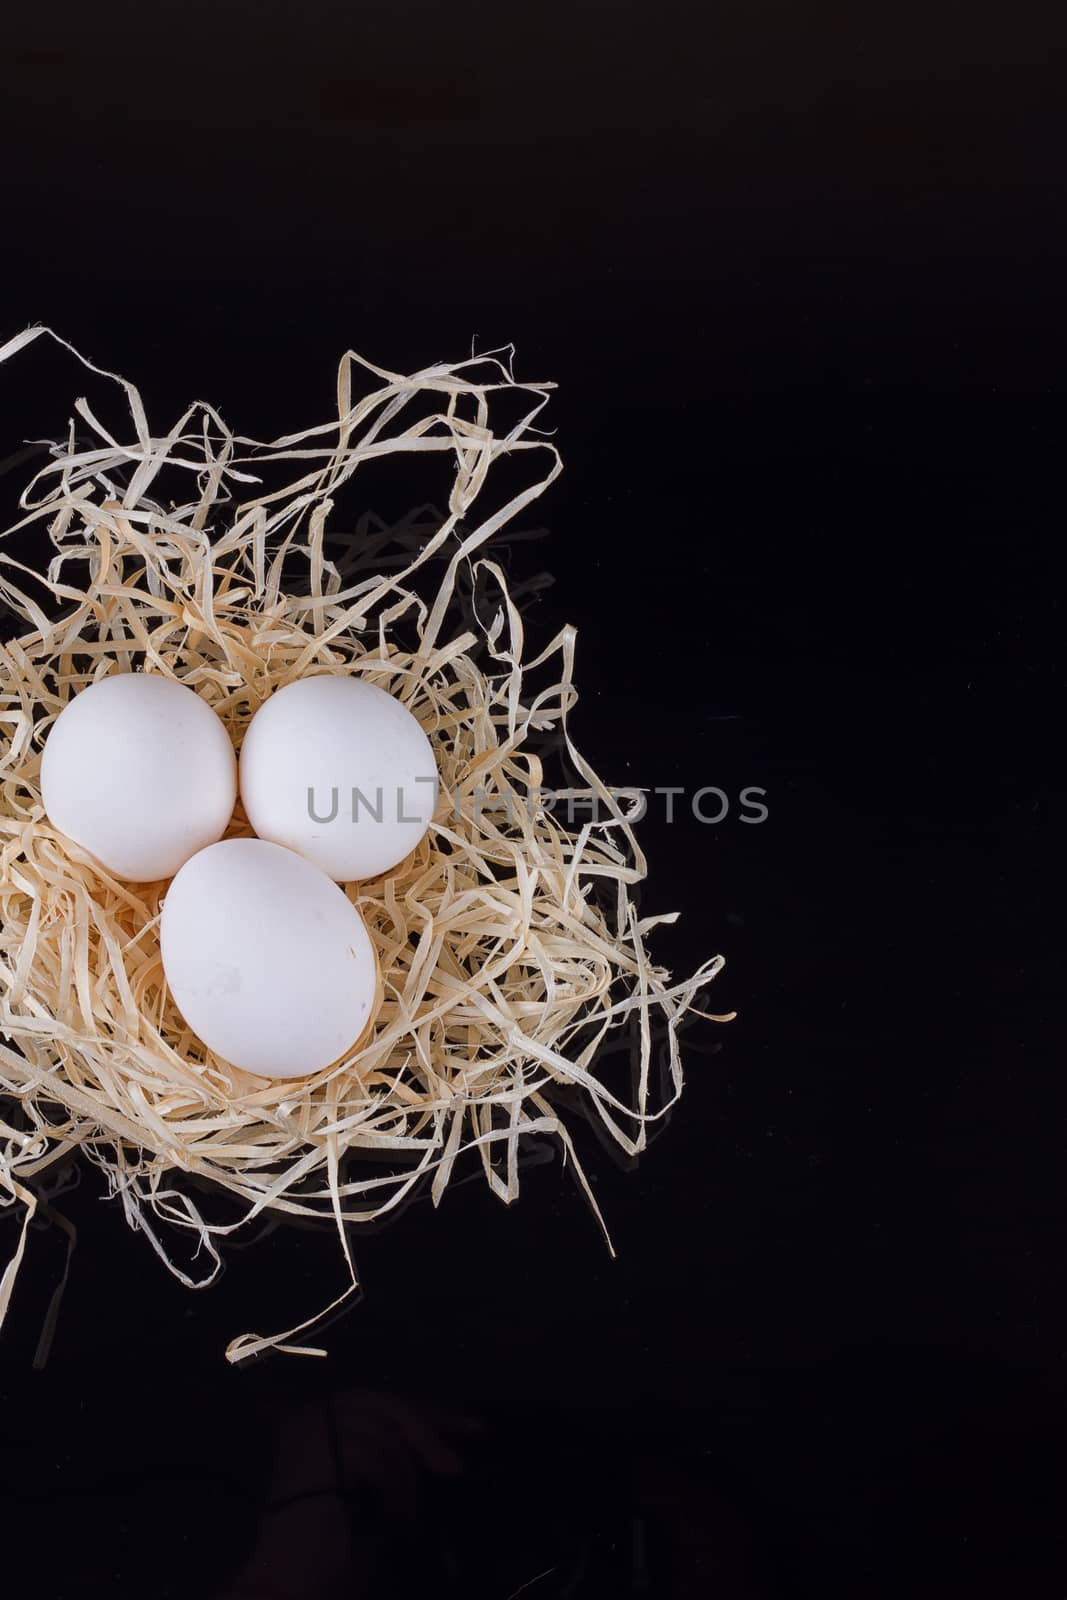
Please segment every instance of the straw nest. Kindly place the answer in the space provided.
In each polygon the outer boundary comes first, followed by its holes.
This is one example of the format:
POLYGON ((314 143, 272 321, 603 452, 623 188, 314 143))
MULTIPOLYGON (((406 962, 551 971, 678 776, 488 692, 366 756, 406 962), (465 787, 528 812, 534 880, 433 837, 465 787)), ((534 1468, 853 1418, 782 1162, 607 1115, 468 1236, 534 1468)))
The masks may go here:
MULTIPOLYGON (((557 1138, 595 1212, 557 1093, 569 1087, 616 1145, 632 1156, 683 1089, 678 1027, 722 962, 718 956, 678 982, 649 958, 645 937, 660 918, 639 918, 633 893, 646 867, 621 798, 597 777, 570 741, 575 633, 566 627, 533 659, 524 659, 524 625, 500 564, 475 553, 546 488, 561 466, 555 447, 535 426, 551 385, 515 383, 506 351, 401 377, 348 353, 339 366, 335 419, 265 444, 234 434, 210 405, 192 404, 164 437, 152 433, 137 390, 79 357, 85 367, 123 388, 128 443, 80 399, 68 433, 23 493, 18 529, 34 526, 51 547, 46 571, 0 553, 0 592, 16 620, 0 660, 0 1202, 23 1210, 21 1233, 0 1283, 0 1322, 6 1311, 46 1169, 78 1149, 100 1167, 126 1215, 185 1284, 202 1288, 220 1271, 220 1240, 264 1213, 334 1221, 348 1274, 342 1295, 286 1331, 233 1338, 225 1354, 235 1362, 272 1347, 322 1355, 294 1338, 357 1290, 348 1225, 385 1216, 425 1182, 437 1203, 464 1152, 474 1150, 492 1190, 507 1203, 517 1197, 523 1141, 539 1133, 557 1138), (214 1058, 185 1027, 163 980, 157 932, 165 885, 118 882, 47 822, 39 793, 40 754, 51 722, 73 694, 107 673, 133 670, 168 675, 190 686, 220 714, 238 750, 250 716, 273 690, 308 673, 357 673, 403 699, 431 737, 441 774, 441 805, 427 838, 395 872, 347 888, 367 923, 379 960, 383 997, 372 1032, 340 1063, 306 1080, 264 1081, 214 1058), (376 458, 433 453, 451 472, 450 498, 436 530, 390 570, 348 579, 329 524, 339 490, 376 458), (547 802, 540 750, 548 733, 596 800, 600 816, 570 825, 547 802), (510 457, 527 481, 479 522, 474 510, 494 466, 510 457), (209 1268, 197 1279, 172 1260, 171 1229, 190 1230, 209 1268), (635 1041, 628 1090, 601 1066, 619 1040, 635 1041), (204 1214, 204 1185, 234 1197, 240 1216, 219 1222, 204 1214), (456 604, 461 578, 480 584, 481 607, 456 604), (494 410, 506 400, 518 416, 500 425, 494 410)), ((0 349, 0 362, 49 329, 32 328, 0 349)), ((239 807, 229 833, 251 832, 239 807)))

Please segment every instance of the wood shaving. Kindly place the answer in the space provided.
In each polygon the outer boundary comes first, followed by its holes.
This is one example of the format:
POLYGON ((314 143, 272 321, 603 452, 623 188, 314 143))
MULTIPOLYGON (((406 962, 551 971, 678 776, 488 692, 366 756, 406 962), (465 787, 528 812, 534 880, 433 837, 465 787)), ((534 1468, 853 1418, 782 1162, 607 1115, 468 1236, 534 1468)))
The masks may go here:
MULTIPOLYGON (((0 1324, 7 1311, 37 1200, 31 1180, 77 1150, 99 1166, 128 1218, 185 1285, 205 1288, 221 1270, 220 1242, 263 1213, 333 1219, 347 1281, 335 1300, 281 1332, 240 1334, 225 1349, 231 1363, 274 1349, 323 1355, 299 1337, 357 1292, 350 1226, 386 1216, 427 1182, 435 1205, 469 1151, 500 1200, 516 1199, 523 1142, 540 1133, 556 1139, 603 1227, 556 1093, 577 1090, 614 1145, 635 1156, 684 1088, 678 1028, 723 964, 718 955, 680 981, 650 960, 646 936, 669 916, 638 918, 633 893, 647 866, 624 810, 571 742, 576 631, 566 626, 530 660, 503 566, 480 551, 557 476, 561 458, 536 425, 553 385, 514 381, 509 350, 399 376, 348 352, 339 365, 335 419, 265 443, 233 433, 213 406, 193 403, 165 435, 152 434, 138 390, 87 361, 49 330, 35 326, 0 348, 0 364, 44 334, 122 390, 131 432, 124 444, 81 398, 68 432, 22 494, 17 530, 36 527, 53 551, 45 572, 0 551, 0 594, 17 620, 0 662, 0 1204, 23 1208, 21 1235, 0 1280, 0 1324), (428 732, 440 768, 441 802, 427 838, 393 873, 345 888, 365 919, 378 955, 382 1000, 372 1029, 339 1064, 304 1080, 261 1080, 214 1058, 181 1021, 162 974, 157 927, 166 884, 120 883, 47 822, 39 790, 40 758, 50 724, 72 696, 105 674, 133 670, 167 675, 193 688, 222 718, 238 751, 249 718, 272 691, 310 673, 356 673, 401 698, 428 732), (352 582, 327 551, 345 542, 330 521, 340 489, 377 458, 433 454, 452 471, 446 514, 405 560, 352 582), (608 818, 567 827, 540 798, 546 781, 538 740, 553 733, 608 818), (480 521, 475 509, 493 469, 506 457, 521 464, 527 481, 480 521), (602 1062, 631 1036, 637 1041, 631 1095, 608 1087, 602 1062), (239 1220, 210 1220, 192 1176, 229 1193, 240 1207, 239 1220), (491 617, 462 617, 455 597, 462 576, 496 597, 491 617), (173 1259, 172 1229, 189 1231, 207 1268, 197 1277, 173 1259), (495 414, 505 400, 518 417, 502 425, 495 414)), ((228 835, 251 832, 239 804, 228 835)))

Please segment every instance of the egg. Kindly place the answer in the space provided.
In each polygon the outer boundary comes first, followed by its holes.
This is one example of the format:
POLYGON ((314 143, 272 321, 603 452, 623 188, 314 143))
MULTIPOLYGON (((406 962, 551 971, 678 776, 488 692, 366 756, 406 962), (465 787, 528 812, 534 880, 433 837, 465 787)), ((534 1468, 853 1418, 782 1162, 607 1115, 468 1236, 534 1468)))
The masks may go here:
POLYGON ((237 792, 236 757, 224 724, 210 706, 191 689, 167 677, 138 673, 118 673, 102 678, 71 698, 47 733, 40 773, 42 801, 50 823, 60 832, 90 853, 110 874, 129 881, 144 882, 172 876, 196 852, 219 839, 231 819, 237 792))
POLYGON ((431 743, 416 719, 398 699, 358 677, 322 675, 295 681, 276 691, 255 713, 244 736, 239 765, 240 794, 251 825, 261 838, 286 846, 312 862, 339 883, 363 880, 394 869, 415 847, 426 833, 438 800, 438 775, 431 743))
POLYGON ((259 1076, 285 1079, 315 1073, 343 1057, 373 1020, 377 990, 377 965, 373 945, 359 911, 337 884, 306 859, 265 840, 241 838, 217 842, 189 859, 167 889, 159 924, 162 965, 172 997, 191 1031, 222 1060, 259 1076))

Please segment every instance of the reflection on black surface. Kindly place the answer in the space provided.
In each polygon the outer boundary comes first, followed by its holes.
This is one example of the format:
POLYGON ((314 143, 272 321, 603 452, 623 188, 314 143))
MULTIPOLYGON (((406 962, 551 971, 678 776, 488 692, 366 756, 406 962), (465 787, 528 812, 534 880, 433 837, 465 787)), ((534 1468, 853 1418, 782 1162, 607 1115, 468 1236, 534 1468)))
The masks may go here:
POLYGON ((1036 1597, 1060 1593, 1066 1547, 1061 1515, 1067 1436, 1063 1403, 1051 1407, 1039 1382, 957 1349, 854 1348, 807 1372, 754 1375, 723 1382, 720 1405, 671 1411, 629 1403, 606 1409, 559 1406, 553 1399, 553 1368, 564 1360, 595 1361, 596 1351, 549 1351, 537 1372, 509 1370, 507 1349, 486 1347, 480 1370, 459 1371, 448 1350, 447 1330, 426 1320, 425 1372, 404 1389, 340 1385, 305 1365, 292 1392, 257 1407, 240 1379, 223 1405, 160 1407, 138 1419, 119 1403, 107 1417, 76 1407, 48 1438, 7 1422, 0 1430, 0 1494, 8 1541, 47 1551, 46 1583, 32 1592, 57 1600, 99 1594, 227 1600, 382 1600, 417 1595, 493 1600, 564 1597, 820 1597, 992 1593, 1036 1597))
POLYGON ((246 1597, 450 1595, 503 1600, 528 1590, 538 1596, 705 1594, 712 1580, 728 1581, 735 1596, 767 1592, 759 1574, 767 1574, 756 1531, 735 1495, 701 1465, 702 1450, 691 1440, 657 1438, 603 1417, 444 1411, 438 1403, 370 1391, 346 1391, 295 1408, 282 1421, 250 1552, 218 1600, 246 1597))

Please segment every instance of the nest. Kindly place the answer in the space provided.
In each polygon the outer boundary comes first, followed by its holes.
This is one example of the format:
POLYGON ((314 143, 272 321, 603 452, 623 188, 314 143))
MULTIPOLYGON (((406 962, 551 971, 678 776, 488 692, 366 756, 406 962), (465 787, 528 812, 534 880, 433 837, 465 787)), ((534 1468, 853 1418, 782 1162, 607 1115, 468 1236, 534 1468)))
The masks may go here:
MULTIPOLYGON (((598 1219, 561 1102, 576 1096, 614 1146, 635 1156, 683 1088, 679 1027, 723 962, 718 956, 677 982, 648 956, 647 934, 667 917, 638 917, 634 889, 646 872, 623 795, 606 787, 572 744, 566 721, 575 701, 573 628, 525 660, 524 624, 501 564, 478 552, 542 492, 561 467, 556 448, 535 426, 552 385, 514 381, 508 351, 398 376, 349 353, 339 365, 336 418, 266 444, 234 434, 211 405, 192 404, 164 437, 152 434, 137 390, 77 357, 124 391, 129 443, 79 399, 74 408, 90 435, 56 444, 21 498, 21 521, 51 541, 47 571, 0 554, 0 592, 17 621, 0 659, 0 1112, 0 1201, 24 1209, 20 1238, 0 1282, 0 1322, 6 1312, 45 1170, 78 1150, 100 1167, 127 1217, 186 1285, 203 1288, 219 1274, 223 1238, 265 1214, 334 1222, 348 1280, 337 1298, 284 1332, 238 1335, 225 1350, 232 1363, 272 1348, 323 1355, 297 1337, 357 1291, 349 1226, 384 1217, 425 1184, 436 1204, 467 1151, 503 1202, 519 1194, 520 1153, 531 1134, 557 1139, 598 1219), (191 687, 222 717, 237 750, 254 710, 278 687, 311 673, 359 674, 403 700, 429 734, 439 766, 442 798, 428 836, 397 870, 346 888, 368 925, 380 966, 383 999, 371 1032, 338 1064, 305 1080, 264 1081, 214 1058, 185 1026, 168 993, 159 955, 158 923, 166 882, 134 886, 115 879, 47 822, 39 791, 40 756, 49 725, 71 696, 109 672, 163 673, 191 687), (340 490, 375 458, 435 454, 452 472, 446 513, 400 560, 354 579, 330 548, 359 546, 359 533, 336 536, 330 522, 340 490), (546 735, 596 798, 599 816, 571 826, 544 799, 546 735), (479 522, 474 511, 492 471, 507 458, 526 480, 479 522), (173 1229, 190 1231, 208 1268, 197 1278, 174 1261, 173 1229), (238 1218, 211 1218, 198 1179, 234 1198, 238 1218), (621 1040, 634 1067, 623 1088, 602 1065, 621 1040), (460 586, 475 581, 480 604, 459 606, 460 586), (519 401, 517 420, 498 423, 496 408, 519 401)), ((0 362, 49 329, 32 328, 0 350, 0 362)), ((252 832, 238 806, 229 835, 252 832)))

